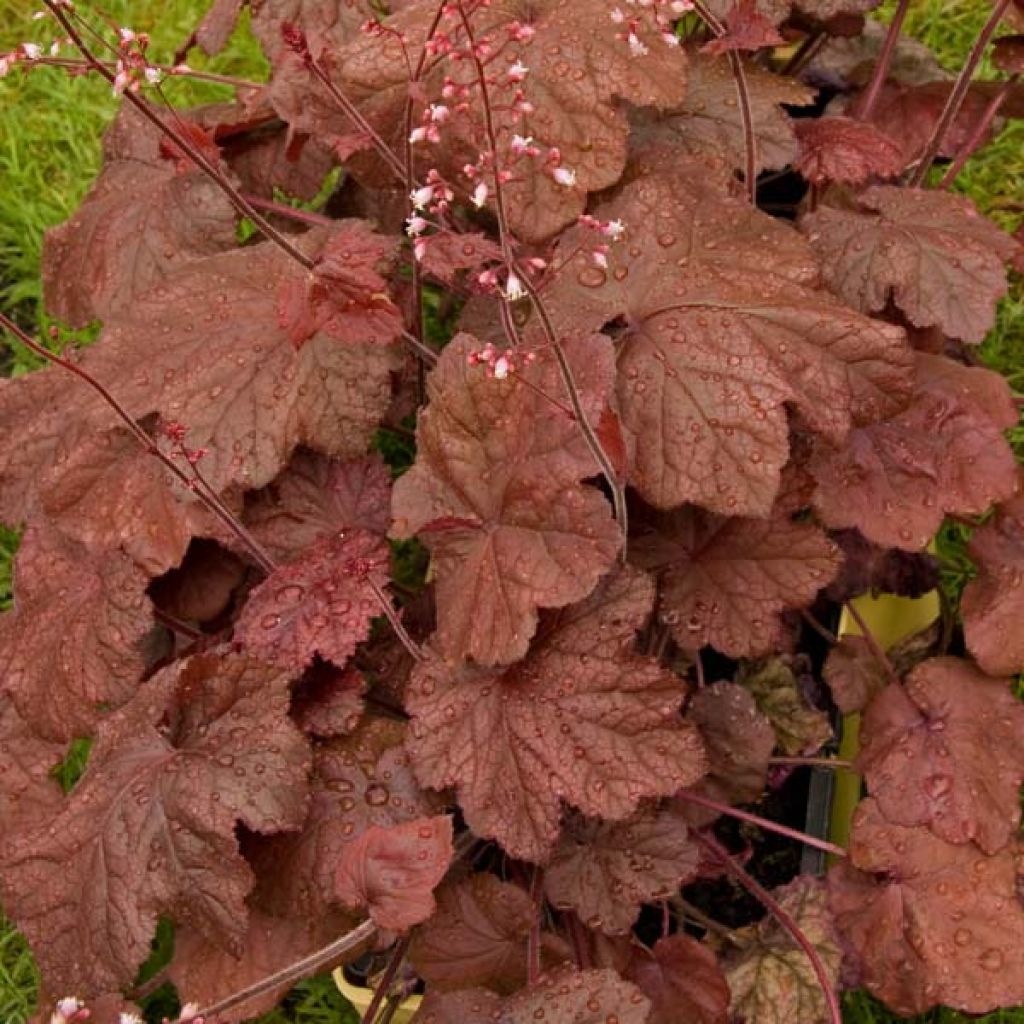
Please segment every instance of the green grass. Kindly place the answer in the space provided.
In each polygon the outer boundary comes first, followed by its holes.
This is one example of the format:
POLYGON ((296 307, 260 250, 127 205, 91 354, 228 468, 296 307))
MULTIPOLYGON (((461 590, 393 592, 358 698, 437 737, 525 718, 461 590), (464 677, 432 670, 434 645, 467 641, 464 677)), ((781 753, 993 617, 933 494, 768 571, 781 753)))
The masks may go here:
MULTIPOLYGON (((41 300, 38 266, 45 229, 63 221, 77 206, 99 168, 101 132, 118 107, 105 84, 91 78, 71 78, 57 71, 38 69, 26 75, 17 70, 0 84, 0 307, 13 312, 25 326, 49 326, 41 300)), ((991 145, 970 161, 955 185, 1004 226, 1015 227, 1024 190, 1024 122, 1011 122, 991 145)), ((991 6, 986 0, 922 0, 912 6, 906 28, 932 48, 946 67, 955 71, 991 6)), ((114 21, 151 34, 154 60, 167 60, 191 29, 203 0, 110 0, 104 7, 114 21)), ((33 1009, 38 978, 32 958, 17 931, 0 917, 0 1023, 23 1024, 33 1009)), ((987 364, 1004 374, 1016 391, 1024 392, 1024 292, 1017 281, 1011 294, 1001 305, 997 327, 980 350, 987 364)), ((264 1024, 347 1024, 356 1018, 329 978, 315 978, 296 986, 280 1009, 264 1018, 264 1024)), ((192 66, 257 80, 265 76, 265 64, 255 42, 242 30, 220 56, 208 62, 194 52, 189 59, 192 66)), ((0 0, 0 53, 27 39, 49 42, 47 22, 31 22, 31 0, 0 0)), ((972 570, 964 552, 965 531, 949 527, 940 539, 944 584, 951 595, 957 595, 972 570)), ((864 993, 849 993, 843 1002, 846 1024, 890 1024, 899 1019, 864 993)), ((1024 1024, 1024 1010, 1009 1010, 973 1018, 948 1010, 937 1010, 915 1019, 918 1024, 1024 1024)), ((167 85, 169 99, 180 105, 211 102, 227 97, 220 87, 177 79, 167 85)), ((15 531, 0 529, 0 610, 10 602, 10 562, 19 537, 15 531)), ((80 765, 82 750, 66 761, 62 781, 71 784, 80 765)), ((1018 454, 1024 454, 1024 428, 1010 433, 1018 454)), ((33 365, 18 355, 15 370, 33 365)), ((149 1006, 158 1016, 165 1001, 149 1006)))

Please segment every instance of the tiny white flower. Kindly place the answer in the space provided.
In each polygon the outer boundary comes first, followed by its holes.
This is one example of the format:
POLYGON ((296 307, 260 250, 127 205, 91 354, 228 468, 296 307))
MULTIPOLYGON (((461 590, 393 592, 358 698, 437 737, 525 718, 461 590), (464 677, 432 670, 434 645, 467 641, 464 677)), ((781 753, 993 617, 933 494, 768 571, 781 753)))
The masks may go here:
POLYGON ((136 33, 132 29, 125 27, 119 28, 119 36, 122 42, 128 43, 134 41, 136 37, 136 33))
POLYGON ((179 1020, 184 1024, 190 1022, 197 1021, 200 1007, 198 1003, 191 1002, 185 1004, 181 1009, 179 1016, 179 1020))
POLYGON ((625 225, 621 219, 617 219, 609 222, 604 228, 604 234, 613 241, 617 241, 621 239, 625 232, 625 225))
POLYGON ((435 190, 433 186, 427 185, 414 190, 410 194, 410 199, 414 209, 418 210, 423 209, 430 203, 434 196, 435 190))
POLYGON ((662 38, 666 45, 677 48, 681 45, 679 37, 672 32, 667 31, 662 34, 662 38))
POLYGON ((522 298, 527 294, 522 285, 522 283, 514 271, 510 271, 507 278, 505 290, 505 297, 510 301, 516 301, 522 298))
POLYGON ((522 154, 533 145, 533 137, 525 137, 518 134, 514 134, 511 140, 510 147, 513 153, 518 154, 522 154))
POLYGON ((34 12, 32 16, 32 20, 35 21, 41 20, 47 16, 48 12, 43 10, 39 10, 34 12))
POLYGON ((530 69, 518 60, 508 68, 508 79, 513 82, 521 82, 525 77, 530 69))
POLYGON ((49 49, 49 53, 51 57, 55 57, 59 55, 60 49, 60 40, 55 40, 51 45, 49 49))
POLYGON ((148 83, 152 85, 157 85, 162 81, 163 75, 159 69, 152 67, 147 67, 145 71, 145 77, 148 83))
POLYGON ((438 123, 444 123, 450 116, 450 108, 442 104, 430 104, 430 117, 433 122, 438 123))
POLYGON ((636 34, 631 32, 628 37, 628 42, 632 56, 637 57, 644 56, 649 53, 648 47, 642 42, 636 34))
POLYGON ((413 216, 408 220, 406 228, 406 234, 410 237, 416 237, 421 234, 429 226, 429 222, 425 218, 418 216, 413 216))
POLYGON ((427 128, 423 125, 412 130, 408 141, 414 145, 423 141, 427 138, 427 128))
POLYGON ((427 238, 417 237, 414 242, 414 257, 417 262, 422 262, 423 259, 426 253, 428 242, 427 238))
POLYGON ((119 1016, 119 1024, 144 1024, 144 1022, 137 1014, 122 1011, 119 1016))
POLYGON ((602 250, 597 250, 592 255, 592 259, 595 265, 603 269, 608 269, 608 261, 607 256, 602 250))
POLYGON ((507 356, 502 355, 495 361, 493 369, 494 377, 499 380, 507 378, 510 369, 510 365, 507 356))
POLYGON ((485 182, 481 181, 475 187, 472 198, 474 205, 478 208, 482 208, 486 202, 489 194, 489 188, 485 182))
POLYGON ((30 43, 23 43, 21 48, 26 59, 31 60, 38 60, 42 55, 42 49, 38 44, 30 43))
POLYGON ((565 187, 572 187, 576 185, 577 179, 576 171, 563 167, 558 167, 553 172, 553 178, 559 184, 565 187))
POLYGON ((626 20, 626 15, 618 8, 614 8, 610 13, 611 20, 616 24, 621 24, 626 20))

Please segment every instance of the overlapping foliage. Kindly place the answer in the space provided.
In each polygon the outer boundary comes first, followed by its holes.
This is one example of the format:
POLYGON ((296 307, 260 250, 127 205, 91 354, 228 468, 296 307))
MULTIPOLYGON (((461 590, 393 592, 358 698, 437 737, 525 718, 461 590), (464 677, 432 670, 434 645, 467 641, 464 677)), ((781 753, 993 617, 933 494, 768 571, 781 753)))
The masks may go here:
MULTIPOLYGON (((986 139, 992 116, 1020 113, 1012 36, 999 43, 1005 84, 954 83, 865 29, 872 0, 391 0, 250 0, 253 26, 274 68, 271 83, 219 106, 171 113, 159 105, 144 40, 123 29, 110 38, 119 63, 83 65, 126 97, 105 144, 106 167, 77 214, 49 236, 44 271, 50 309, 73 325, 103 322, 95 345, 0 387, 0 514, 25 529, 16 567, 14 608, 0 624, 0 901, 34 947, 48 994, 85 996, 105 1012, 128 995, 162 915, 179 939, 168 973, 182 997, 233 1021, 273 1004, 292 975, 276 972, 348 931, 321 965, 376 944, 426 982, 420 1022, 632 1024, 835 1021, 839 983, 861 983, 901 1013, 945 1003, 973 1012, 1024 1001, 1018 786, 1024 777, 1024 713, 1006 678, 1024 669, 1016 618, 1024 579, 1018 471, 1002 432, 1018 420, 1008 385, 973 360, 1021 246, 926 172, 935 157, 961 162, 986 139), (827 749, 832 710, 864 712, 859 768, 871 793, 856 815, 848 855, 822 880, 802 875, 768 893, 721 843, 715 820, 759 799, 779 764, 827 749), (824 610, 869 589, 911 593, 929 578, 923 551, 946 516, 983 517, 971 546, 980 570, 965 592, 963 630, 930 634, 886 659, 870 640, 846 639, 828 654, 815 707, 805 610, 824 610), (688 913, 683 887, 726 874, 746 886, 769 913, 721 943, 716 922, 688 913), (65 794, 52 770, 78 739, 94 740, 85 776, 65 794), (325 216, 279 202, 313 195, 335 163, 345 172, 325 216), (415 419, 412 465, 370 454, 383 433, 406 442, 415 419), (457 310, 426 329, 424 294, 450 294, 457 310), (785 185, 783 202, 757 204, 760 172, 785 185), (415 544, 430 560, 425 575, 396 564, 415 544)), ((60 47, 91 60, 88 12, 51 0, 60 47)), ((223 45, 243 3, 218 0, 194 36, 205 50, 223 45)), ((5 64, 36 75, 44 53, 21 46, 5 64)))

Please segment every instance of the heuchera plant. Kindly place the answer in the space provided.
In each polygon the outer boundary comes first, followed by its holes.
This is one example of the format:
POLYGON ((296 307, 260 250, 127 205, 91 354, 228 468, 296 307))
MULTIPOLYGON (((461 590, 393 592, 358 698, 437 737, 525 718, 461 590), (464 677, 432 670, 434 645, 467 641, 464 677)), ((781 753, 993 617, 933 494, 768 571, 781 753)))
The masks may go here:
MULTIPOLYGON (((176 952, 167 968, 190 1020, 237 1021, 270 1008, 297 978, 376 950, 387 964, 364 1022, 389 1020, 397 997, 425 983, 418 1024, 813 1024, 839 1021, 838 989, 861 984, 902 1014, 945 1003, 973 1013, 1024 1001, 1024 916, 1018 788, 1024 777, 1024 714, 1007 677, 1024 670, 1024 509, 1005 429, 1018 421, 1009 386, 976 359, 1021 247, 948 186, 1002 116, 1020 114, 1024 40, 1005 26, 1019 11, 999 0, 958 77, 901 37, 905 0, 887 29, 865 18, 873 0, 248 0, 252 25, 274 69, 270 84, 201 110, 170 110, 159 81, 195 71, 152 64, 147 39, 58 0, 45 0, 55 48, 25 44, 1 59, 6 74, 57 64, 107 80, 124 105, 104 140, 105 167, 76 215, 48 235, 43 268, 49 311, 73 327, 103 323, 95 344, 59 355, 1 315, 7 333, 53 365, 0 386, 0 517, 25 528, 15 568, 15 609, 0 620, 0 902, 33 946, 55 1022, 126 1015, 160 918, 174 923, 176 952), (917 594, 935 583, 925 549, 947 515, 978 525, 969 550, 979 569, 963 596, 963 627, 927 632, 886 655, 870 633, 837 641, 817 619, 867 590, 917 594), (748 810, 795 765, 825 763, 836 711, 864 713, 856 769, 867 783, 846 850, 748 810), (831 871, 762 883, 736 838, 772 831, 831 853, 831 871), (691 903, 689 885, 727 878, 766 913, 737 931, 691 903), (85 775, 65 794, 52 770, 83 737, 93 741, 85 775), (311 200, 338 164, 343 175, 322 213, 290 200, 311 200), (1004 78, 972 81, 986 51, 1004 78)), ((189 43, 216 52, 232 32, 244 0, 216 0, 189 43)))

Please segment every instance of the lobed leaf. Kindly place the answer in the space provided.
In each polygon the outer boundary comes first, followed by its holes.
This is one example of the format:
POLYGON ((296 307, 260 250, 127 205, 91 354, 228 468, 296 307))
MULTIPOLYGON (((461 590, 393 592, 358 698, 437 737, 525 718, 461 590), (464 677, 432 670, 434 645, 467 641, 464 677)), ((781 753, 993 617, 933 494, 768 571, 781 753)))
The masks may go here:
POLYGON ((624 568, 608 578, 589 599, 561 613, 523 661, 503 671, 446 664, 435 656, 415 669, 405 704, 412 717, 408 747, 418 780, 435 788, 455 785, 466 822, 479 835, 496 839, 511 856, 536 861, 548 859, 557 838, 561 801, 612 822, 629 816, 643 797, 667 795, 696 781, 705 769, 704 753, 695 730, 678 715, 682 694, 678 678, 632 650, 635 633, 650 612, 654 594, 651 582, 641 574, 624 568))
POLYGON ((871 702, 863 717, 863 744, 857 760, 880 812, 892 823, 907 826, 927 825, 938 836, 950 843, 975 842, 991 855, 1006 845, 1020 825, 1019 787, 1024 778, 1024 706, 1012 695, 1007 680, 990 679, 967 662, 947 657, 925 661, 910 673, 904 686, 890 685, 871 702))
MULTIPOLYGON (((452 661, 468 657, 483 665, 511 662, 524 655, 536 628, 538 607, 561 607, 586 596, 613 562, 621 539, 604 496, 580 481, 598 471, 573 417, 563 408, 560 378, 552 352, 540 352, 536 361, 502 381, 487 375, 482 367, 469 365, 468 356, 480 347, 469 335, 460 335, 447 346, 428 382, 429 405, 418 418, 416 464, 396 484, 393 494, 394 536, 419 535, 431 550, 438 608, 436 645, 452 661)), ((569 341, 565 348, 587 414, 593 423, 606 405, 613 374, 610 342, 599 336, 569 341)))
POLYGON ((203 654, 169 666, 147 683, 130 703, 101 723, 87 772, 56 816, 29 833, 5 837, 0 849, 4 871, 0 885, 4 906, 33 946, 47 985, 57 991, 99 995, 128 985, 147 956, 159 913, 187 922, 221 947, 240 952, 248 917, 244 900, 252 882, 252 874, 239 852, 234 830, 239 822, 258 833, 298 828, 308 800, 309 747, 288 717, 288 675, 234 655, 203 654))

